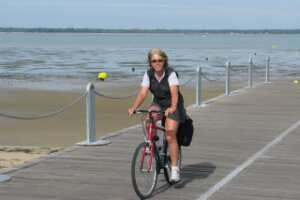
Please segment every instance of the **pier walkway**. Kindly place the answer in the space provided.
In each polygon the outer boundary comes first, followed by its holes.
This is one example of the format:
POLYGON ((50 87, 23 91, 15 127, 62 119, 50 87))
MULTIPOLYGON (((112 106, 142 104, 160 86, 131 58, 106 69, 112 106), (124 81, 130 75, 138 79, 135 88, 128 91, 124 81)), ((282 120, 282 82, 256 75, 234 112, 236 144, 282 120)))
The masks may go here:
MULTIPOLYGON (((238 96, 221 96, 205 102, 212 105, 208 108, 189 108, 188 113, 194 121, 196 131, 190 147, 182 147, 183 155, 181 177, 181 182, 174 186, 169 186, 166 182, 163 174, 158 175, 158 183, 152 199, 181 199, 242 200, 300 199, 300 85, 291 83, 270 83, 258 85, 258 88, 244 88, 237 91, 238 96)), ((141 125, 137 125, 102 138, 111 141, 111 144, 105 146, 89 147, 75 146, 56 153, 45 156, 11 168, 0 171, 1 173, 12 177, 10 181, 0 183, 0 200, 61 200, 138 199, 132 186, 130 169, 133 153, 138 144, 143 140, 141 125)))

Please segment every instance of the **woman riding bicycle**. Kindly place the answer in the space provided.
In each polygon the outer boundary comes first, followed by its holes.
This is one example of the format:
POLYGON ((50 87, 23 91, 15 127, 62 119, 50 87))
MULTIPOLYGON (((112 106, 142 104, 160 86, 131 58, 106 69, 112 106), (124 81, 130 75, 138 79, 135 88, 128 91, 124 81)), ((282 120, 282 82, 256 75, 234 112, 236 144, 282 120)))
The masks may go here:
MULTIPOLYGON (((140 92, 132 108, 128 109, 129 115, 133 115, 134 111, 142 104, 147 94, 149 89, 154 96, 153 102, 150 107, 151 110, 166 110, 165 114, 166 118, 165 126, 166 130, 166 138, 168 142, 172 165, 171 176, 171 182, 178 182, 180 179, 180 174, 178 166, 177 168, 178 153, 179 149, 176 136, 178 126, 180 122, 184 122, 185 118, 184 100, 179 90, 179 83, 178 79, 177 74, 173 69, 168 66, 168 58, 165 52, 159 49, 151 49, 148 54, 148 61, 150 68, 145 74, 142 83, 140 92)), ((154 118, 154 125, 157 121, 162 120, 163 116, 155 114, 153 114, 154 118)), ((149 128, 149 119, 147 116, 146 123, 146 127, 149 128)), ((153 130, 153 135, 156 136, 156 129, 153 130)))

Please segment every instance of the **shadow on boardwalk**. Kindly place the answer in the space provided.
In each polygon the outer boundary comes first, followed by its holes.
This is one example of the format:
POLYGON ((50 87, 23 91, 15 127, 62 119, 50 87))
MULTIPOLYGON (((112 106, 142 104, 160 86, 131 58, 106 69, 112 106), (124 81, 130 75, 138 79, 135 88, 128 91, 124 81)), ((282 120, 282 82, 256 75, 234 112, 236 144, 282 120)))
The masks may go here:
POLYGON ((180 183, 177 184, 175 188, 178 189, 184 188, 186 185, 196 180, 209 178, 208 177, 212 174, 213 174, 216 169, 216 167, 214 164, 210 163, 196 163, 198 164, 193 164, 182 166, 182 170, 181 168, 182 174, 180 183))
MULTIPOLYGON (((180 182, 174 185, 174 190, 175 189, 181 189, 183 188, 190 183, 191 183, 197 180, 209 178, 208 177, 215 171, 216 167, 214 164, 210 163, 195 163, 197 164, 183 165, 181 168, 181 178, 180 182)), ((165 184, 160 187, 156 188, 155 192, 154 192, 153 196, 155 196, 159 194, 164 192, 173 186, 169 185, 165 180, 161 179, 160 181, 162 182, 165 181, 165 184)))

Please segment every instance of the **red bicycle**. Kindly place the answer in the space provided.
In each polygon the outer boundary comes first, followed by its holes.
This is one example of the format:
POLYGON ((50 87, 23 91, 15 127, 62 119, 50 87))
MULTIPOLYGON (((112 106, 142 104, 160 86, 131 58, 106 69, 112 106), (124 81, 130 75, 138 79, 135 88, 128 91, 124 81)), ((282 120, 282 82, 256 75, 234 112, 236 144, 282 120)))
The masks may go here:
MULTIPOLYGON (((171 164, 171 160, 168 149, 168 144, 166 139, 166 135, 164 126, 165 118, 165 111, 161 110, 143 110, 137 109, 134 114, 141 113, 148 113, 150 121, 148 134, 145 130, 144 123, 143 124, 144 133, 145 137, 145 142, 143 142, 137 147, 133 156, 132 163, 131 171, 132 183, 135 191, 137 195, 141 198, 145 199, 150 197, 154 191, 157 181, 157 177, 161 169, 163 169, 166 180, 171 185, 173 184, 170 179, 171 164), (163 142, 162 149, 161 153, 159 153, 152 135, 154 128, 158 130, 163 132, 163 142), (153 123, 154 119, 152 113, 155 113, 159 115, 163 115, 162 126, 155 126, 153 123)), ((180 170, 181 162, 181 149, 179 145, 178 167, 180 170)))

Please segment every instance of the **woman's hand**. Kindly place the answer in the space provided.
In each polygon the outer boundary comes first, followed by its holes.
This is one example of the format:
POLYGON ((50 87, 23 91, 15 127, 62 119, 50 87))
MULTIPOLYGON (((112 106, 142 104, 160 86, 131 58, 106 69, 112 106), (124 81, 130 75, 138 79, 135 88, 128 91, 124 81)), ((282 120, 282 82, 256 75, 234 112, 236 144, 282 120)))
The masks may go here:
POLYGON ((165 112, 165 116, 168 117, 168 115, 172 114, 176 111, 176 107, 174 106, 172 106, 168 108, 165 112))
POLYGON ((128 113, 131 117, 134 113, 134 111, 137 109, 131 108, 129 110, 128 108, 128 113))
POLYGON ((135 110, 141 105, 145 98, 147 94, 148 90, 148 89, 149 88, 145 87, 142 86, 140 91, 134 104, 132 108, 128 109, 128 113, 131 117, 133 115, 135 110))

